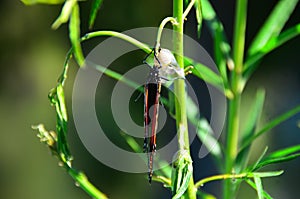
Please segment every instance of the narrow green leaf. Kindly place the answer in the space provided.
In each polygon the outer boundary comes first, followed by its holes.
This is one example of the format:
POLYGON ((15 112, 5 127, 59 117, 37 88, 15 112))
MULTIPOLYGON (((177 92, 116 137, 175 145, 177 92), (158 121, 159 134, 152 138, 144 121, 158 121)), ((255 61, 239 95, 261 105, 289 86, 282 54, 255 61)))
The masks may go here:
POLYGON ((25 5, 29 5, 40 4, 51 4, 49 5, 61 4, 66 1, 64 0, 21 0, 25 5))
POLYGON ((264 52, 269 52, 288 41, 297 36, 300 34, 300 23, 286 30, 276 37, 272 37, 267 43, 261 51, 264 52))
POLYGON ((257 166, 261 161, 264 157, 268 149, 268 147, 265 147, 265 148, 261 155, 260 156, 253 165, 248 167, 248 170, 252 172, 253 171, 254 171, 257 166))
POLYGON ((263 108, 265 96, 265 90, 261 89, 259 89, 256 94, 253 105, 249 107, 249 113, 247 117, 243 120, 245 124, 244 131, 243 129, 242 136, 242 145, 246 142, 248 138, 252 137, 256 130, 263 108))
POLYGON ((222 91, 224 90, 223 82, 222 78, 209 68, 200 63, 196 62, 195 62, 191 59, 187 57, 184 57, 185 65, 191 65, 195 68, 192 69, 192 74, 202 79, 206 82, 209 83, 222 91))
POLYGON ((262 183, 260 177, 256 176, 254 176, 254 181, 256 186, 257 194, 259 199, 263 199, 263 188, 262 183))
MULTIPOLYGON (((255 183, 251 180, 250 179, 246 179, 246 181, 250 186, 256 190, 257 190, 255 183)), ((266 191, 262 190, 263 194, 263 196, 267 199, 273 199, 266 191)))
POLYGON ((208 122, 205 118, 201 118, 198 122, 197 129, 196 131, 199 138, 206 147, 208 151, 210 151, 212 155, 217 157, 219 159, 223 158, 222 157, 222 152, 221 147, 219 143, 215 137, 212 129, 208 122))
POLYGON ((277 151, 272 153, 261 160, 253 169, 253 170, 257 170, 265 166, 272 164, 289 161, 294 159, 300 156, 300 145, 295 145, 297 146, 294 146, 283 149, 277 151))
POLYGON ((183 153, 179 154, 177 161, 175 161, 174 165, 175 169, 172 175, 172 185, 173 195, 172 199, 178 199, 184 194, 187 189, 191 178, 193 174, 193 170, 192 161, 188 153, 184 151, 183 153))
POLYGON ((207 148, 209 151, 211 148, 212 152, 211 153, 216 160, 216 161, 221 163, 222 156, 223 156, 220 143, 213 136, 213 131, 211 127, 205 118, 203 118, 199 119, 200 115, 199 109, 191 98, 192 97, 187 96, 187 104, 189 104, 187 107, 187 116, 190 123, 196 128, 196 132, 198 137, 207 148), (208 141, 210 142, 208 144, 207 140, 208 141))
MULTIPOLYGON (((132 150, 137 153, 140 153, 141 159, 143 159, 146 164, 147 162, 146 154, 142 153, 143 150, 142 149, 140 146, 140 144, 136 142, 137 141, 130 136, 129 136, 125 133, 121 132, 122 137, 123 137, 132 150)), ((156 173, 157 175, 165 176, 169 179, 172 171, 172 167, 167 162, 162 160, 158 160, 158 164, 161 169, 156 171, 156 173)), ((161 182, 162 180, 162 179, 160 180, 156 180, 161 182)), ((156 177, 159 178, 158 176, 156 177)), ((154 180, 156 179, 152 179, 154 180)))
POLYGON ((282 170, 278 171, 274 171, 264 172, 254 172, 247 176, 250 177, 250 176, 253 177, 265 178, 268 177, 275 177, 280 175, 283 174, 284 171, 282 170))
POLYGON ((64 92, 62 84, 58 84, 57 89, 57 96, 58 102, 57 104, 58 108, 57 106, 57 111, 59 115, 61 120, 67 121, 68 120, 67 117, 67 113, 66 109, 65 102, 64 92))
POLYGON ((195 0, 195 4, 194 5, 196 12, 197 28, 197 34, 198 38, 200 38, 202 23, 202 13, 201 4, 201 0, 195 0))
POLYGON ((283 122, 288 119, 300 112, 300 105, 296 107, 277 117, 271 121, 269 122, 260 130, 253 136, 245 141, 246 142, 242 145, 240 150, 242 150, 246 147, 247 147, 256 139, 260 136, 267 132, 271 129, 275 127, 283 122))
POLYGON ((70 49, 67 54, 65 60, 65 62, 63 66, 63 70, 58 80, 58 82, 62 84, 63 87, 64 85, 64 84, 67 78, 67 75, 69 67, 69 60, 70 60, 72 56, 72 51, 73 53, 72 49, 70 49))
POLYGON ((260 30, 250 46, 248 54, 252 55, 260 51, 268 42, 271 38, 276 37, 278 36, 287 21, 294 10, 298 2, 298 0, 282 0, 277 2, 277 4, 260 30))
POLYGON ((73 9, 73 8, 77 2, 77 0, 66 0, 61 12, 59 16, 56 20, 52 25, 53 30, 54 29, 57 29, 61 24, 65 23, 69 20, 71 13, 73 9))
POLYGON ((211 20, 215 18, 216 17, 216 13, 209 1, 210 0, 201 0, 203 14, 202 12, 203 16, 203 18, 206 20, 211 20))
POLYGON ((265 158, 274 158, 283 157, 289 155, 293 153, 300 152, 300 145, 296 145, 294 146, 293 146, 283 149, 276 151, 271 154, 267 157, 265 158))
POLYGON ((76 170, 75 169, 70 167, 70 168, 67 169, 68 174, 75 180, 76 184, 78 184, 85 192, 91 196, 91 198, 98 199, 108 199, 108 197, 99 190, 90 182, 85 174, 76 170))
POLYGON ((186 6, 189 4, 189 0, 184 0, 185 7, 186 6))
POLYGON ((116 72, 100 65, 93 63, 89 61, 87 61, 87 63, 90 67, 91 66, 100 72, 101 72, 110 77, 118 81, 120 81, 129 86, 133 88, 137 89, 141 92, 144 92, 143 88, 137 83, 125 77, 119 73, 116 72))
POLYGON ((258 65, 257 62, 261 59, 267 54, 273 50, 279 47, 284 44, 288 41, 300 35, 300 24, 297 24, 297 25, 284 31, 285 32, 280 33, 280 35, 276 37, 271 38, 261 50, 253 54, 248 56, 245 62, 245 64, 243 74, 246 77, 244 78, 249 78, 251 75, 256 69, 258 65))
POLYGON ((70 152, 67 140, 67 127, 68 123, 67 114, 65 103, 64 92, 62 84, 59 83, 56 88, 56 93, 57 101, 56 105, 57 121, 57 136, 58 152, 61 157, 62 160, 70 166, 71 164, 71 160, 73 159, 70 152))
POLYGON ((153 176, 152 180, 157 182, 161 182, 165 188, 170 188, 171 190, 171 179, 164 176, 159 176, 159 175, 157 176, 153 176))
POLYGON ((94 25, 94 24, 98 11, 100 8, 102 4, 103 0, 93 0, 91 9, 90 13, 89 22, 89 29, 92 29, 94 25))
POLYGON ((204 19, 212 36, 214 41, 214 45, 215 57, 217 65, 219 69, 224 82, 226 88, 229 88, 227 74, 227 65, 229 69, 234 69, 234 63, 231 57, 231 47, 227 39, 225 31, 222 23, 218 18, 216 14, 216 13, 208 0, 202 0, 203 19, 204 19))
MULTIPOLYGON (((160 176, 153 176, 153 180, 164 183, 166 185, 170 186, 170 183, 166 183, 165 180, 169 180, 167 178, 169 178, 172 171, 172 167, 167 162, 160 160, 158 162, 160 170, 158 170, 157 169, 156 174, 160 176), (167 176, 166 178, 164 177, 161 176, 167 176)), ((132 150, 140 155, 141 159, 143 159, 144 162, 147 163, 147 158, 146 154, 142 153, 143 150, 142 149, 135 139, 134 139, 130 136, 128 136, 128 134, 121 132, 122 137, 123 137, 132 150)))
POLYGON ((188 103, 187 109, 188 119, 192 121, 191 122, 196 128, 197 126, 200 115, 199 108, 190 96, 187 96, 187 105, 188 103))
POLYGON ((184 194, 187 189, 189 185, 189 182, 193 174, 193 172, 192 171, 188 171, 184 176, 182 180, 182 184, 181 185, 174 196, 173 195, 172 199, 178 199, 184 194))
POLYGON ((73 8, 70 19, 69 26, 69 37, 72 45, 74 56, 79 66, 83 66, 84 62, 84 58, 81 46, 80 37, 80 22, 79 7, 77 3, 76 3, 73 8))
POLYGON ((122 137, 123 137, 132 150, 137 153, 141 153, 142 151, 141 147, 140 146, 136 141, 134 138, 123 132, 121 132, 122 137))
MULTIPOLYGON (((242 129, 242 136, 241 145, 242 145, 247 142, 248 139, 252 138, 256 130, 263 108, 264 101, 265 95, 265 91, 261 89, 260 88, 257 92, 253 105, 249 107, 249 113, 245 120, 244 119, 245 126, 243 131, 242 129)), ((249 144, 249 145, 239 152, 237 157, 236 164, 236 172, 238 173, 244 169, 247 163, 249 156, 249 155, 251 144, 249 144)))
POLYGON ((56 108, 57 122, 56 128, 57 130, 57 151, 62 161, 68 165, 71 166, 71 162, 72 158, 68 145, 67 138, 67 128, 68 124, 67 111, 65 104, 64 92, 63 87, 61 83, 58 83, 57 87, 51 90, 48 96, 51 103, 56 108))

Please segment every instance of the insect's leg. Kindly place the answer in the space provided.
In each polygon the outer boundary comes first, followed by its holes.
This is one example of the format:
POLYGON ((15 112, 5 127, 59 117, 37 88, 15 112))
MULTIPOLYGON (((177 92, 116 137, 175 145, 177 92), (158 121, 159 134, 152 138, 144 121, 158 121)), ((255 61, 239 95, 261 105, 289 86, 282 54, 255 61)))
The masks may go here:
POLYGON ((139 92, 139 93, 135 100, 133 101, 136 102, 139 100, 143 93, 141 92, 139 92))
POLYGON ((143 63, 149 65, 147 66, 151 67, 146 60, 147 60, 150 55, 154 52, 154 48, 153 48, 150 53, 149 52, 143 60, 143 63))
POLYGON ((159 68, 163 67, 162 66, 159 59, 158 60, 157 54, 159 54, 159 53, 161 49, 160 47, 158 50, 159 52, 156 52, 155 48, 154 50, 153 48, 154 52, 154 57, 157 61, 159 65, 158 69, 159 68))
POLYGON ((162 80, 168 81, 172 81, 170 79, 162 76, 160 76, 158 77, 162 80))

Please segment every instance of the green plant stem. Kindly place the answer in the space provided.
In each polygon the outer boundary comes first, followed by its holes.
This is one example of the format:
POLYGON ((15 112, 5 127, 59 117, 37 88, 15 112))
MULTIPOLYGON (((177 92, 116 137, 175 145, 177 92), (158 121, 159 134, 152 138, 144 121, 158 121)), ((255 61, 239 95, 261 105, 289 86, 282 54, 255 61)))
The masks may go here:
POLYGON ((169 22, 170 22, 174 25, 178 25, 178 24, 175 18, 171 17, 166 17, 161 23, 158 29, 157 37, 155 47, 155 52, 158 52, 158 50, 160 46, 160 41, 163 29, 164 29, 165 25, 169 22))
POLYGON ((87 178, 84 174, 73 169, 74 168, 67 167, 67 170, 70 176, 75 180, 76 186, 80 186, 83 190, 93 198, 98 199, 107 199, 108 197, 97 189, 87 178))
POLYGON ((241 179, 245 178, 247 179, 256 177, 254 176, 265 177, 272 177, 281 175, 283 172, 283 170, 279 170, 281 171, 267 172, 249 172, 237 174, 226 174, 216 175, 208 177, 205 178, 198 181, 195 185, 195 186, 197 189, 207 183, 210 182, 218 180, 233 179, 241 179))
MULTIPOLYGON (((190 157, 189 143, 189 139, 187 119, 186 108, 186 98, 185 81, 182 79, 177 79, 174 83, 174 88, 175 96, 177 96, 177 100, 175 106, 176 114, 177 132, 179 147, 180 150, 186 150, 190 157)), ((175 57, 180 67, 184 68, 183 49, 183 29, 184 31, 183 24, 184 21, 183 16, 183 0, 173 0, 173 18, 177 19, 178 25, 175 25, 173 28, 174 31, 173 38, 174 49, 176 53, 175 57)), ((185 198, 192 199, 196 199, 196 190, 194 186, 194 181, 192 176, 185 194, 185 198)))
MULTIPOLYGON (((245 38, 246 23, 247 9, 247 0, 237 0, 236 3, 236 11, 233 44, 233 59, 235 64, 235 68, 232 72, 231 84, 234 97, 233 99, 229 101, 228 131, 227 132, 226 156, 225 165, 225 173, 233 173, 232 169, 238 152, 238 140, 240 117, 240 106, 241 96, 243 85, 243 79, 242 75, 243 67, 244 52, 245 38)), ((224 199, 233 199, 235 187, 230 180, 226 180, 224 187, 224 199)))
POLYGON ((244 178, 248 176, 248 173, 242 173, 240 174, 224 174, 212 176, 205 178, 199 181, 195 184, 195 187, 198 188, 209 182, 213 181, 229 179, 239 179, 244 178))
POLYGON ((189 4, 184 12, 182 16, 182 20, 186 20, 187 16, 191 9, 194 5, 195 4, 195 0, 191 0, 189 4))
POLYGON ((149 46, 135 39, 134 38, 124 34, 114 31, 96 31, 94 32, 88 33, 81 38, 81 41, 85 41, 90 39, 93 38, 101 36, 111 36, 119 38, 128 42, 136 46, 141 49, 147 53, 150 53, 152 50, 149 46))

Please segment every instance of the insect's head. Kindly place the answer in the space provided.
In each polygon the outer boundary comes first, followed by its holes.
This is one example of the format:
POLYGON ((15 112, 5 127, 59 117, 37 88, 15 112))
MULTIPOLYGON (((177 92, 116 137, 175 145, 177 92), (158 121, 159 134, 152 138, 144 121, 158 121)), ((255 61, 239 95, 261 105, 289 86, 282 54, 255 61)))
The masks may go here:
POLYGON ((179 78, 185 78, 184 71, 178 64, 173 54, 170 50, 163 48, 159 48, 158 52, 154 59, 154 66, 155 66, 160 69, 159 70, 160 76, 165 78, 163 79, 166 79, 173 80, 179 78))

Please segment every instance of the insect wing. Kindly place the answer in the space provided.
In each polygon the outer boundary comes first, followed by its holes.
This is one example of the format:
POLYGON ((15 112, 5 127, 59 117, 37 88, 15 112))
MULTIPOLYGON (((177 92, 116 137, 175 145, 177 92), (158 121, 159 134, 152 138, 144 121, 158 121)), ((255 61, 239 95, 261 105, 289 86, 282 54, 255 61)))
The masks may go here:
POLYGON ((149 173, 148 171, 149 182, 151 183, 153 172, 153 165, 154 157, 156 149, 156 136, 158 121, 159 101, 160 95, 161 85, 158 81, 158 83, 149 83, 145 85, 145 109, 144 118, 145 132, 144 147, 144 151, 148 153, 148 163, 149 173), (151 134, 150 139, 149 138, 149 133, 151 130, 151 134), (149 143, 148 144, 148 139, 149 139, 149 143))

